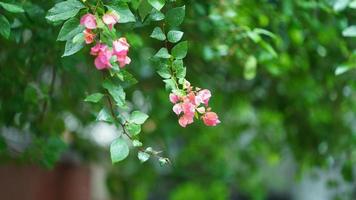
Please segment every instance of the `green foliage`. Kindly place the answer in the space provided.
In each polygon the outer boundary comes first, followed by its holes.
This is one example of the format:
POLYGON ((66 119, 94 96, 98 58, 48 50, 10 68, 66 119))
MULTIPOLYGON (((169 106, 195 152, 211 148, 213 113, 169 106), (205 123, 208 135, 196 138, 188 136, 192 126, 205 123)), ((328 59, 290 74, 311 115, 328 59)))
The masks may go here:
POLYGON ((291 179, 297 181, 312 169, 331 170, 336 168, 339 176, 335 188, 344 188, 345 182, 353 184, 355 180, 355 115, 356 103, 354 75, 356 66, 355 41, 355 1, 311 1, 305 0, 261 1, 257 0, 197 1, 103 1, 108 5, 99 5, 100 14, 112 9, 120 14, 120 23, 116 32, 106 30, 107 38, 125 36, 131 45, 130 56, 132 63, 124 69, 119 67, 103 73, 97 71, 93 65, 93 58, 88 55, 91 45, 83 47, 81 34, 85 27, 79 25, 79 18, 88 11, 86 5, 95 2, 88 0, 85 4, 78 1, 18 1, 16 8, 4 6, 13 1, 5 1, 0 7, 0 57, 1 65, 0 92, 0 156, 2 163, 14 162, 52 167, 61 160, 63 153, 75 155, 85 162, 94 162, 98 160, 102 163, 126 161, 111 168, 112 172, 108 177, 108 185, 113 197, 123 199, 139 196, 143 199, 228 199, 236 191, 254 199, 267 199, 268 192, 277 189, 290 192, 291 179), (209 129, 197 123, 186 129, 180 129, 164 86, 179 93, 187 75, 192 84, 202 85, 214 92, 214 99, 209 103, 219 113, 222 123, 220 127, 209 129), (108 148, 97 144, 88 131, 95 119, 103 123, 115 125, 118 137, 113 143, 108 154, 108 148), (162 165, 170 162, 162 154, 167 154, 172 161, 172 167, 160 167, 156 162, 139 164, 155 157, 162 165), (21 133, 17 136, 11 131, 11 138, 5 134, 7 129, 14 129, 21 133), (290 164, 287 175, 279 168, 290 164), (161 154, 145 144, 165 150, 161 154), (64 58, 59 57, 65 48, 65 55, 74 55, 64 58), (17 150, 13 137, 22 148, 17 150), (110 109, 109 99, 115 108, 110 109), (135 110, 141 110, 150 115, 144 114, 135 110), (48 22, 62 26, 51 26, 48 22))
POLYGON ((23 13, 24 11, 22 7, 14 4, 4 3, 6 2, 0 2, 0 6, 4 8, 6 10, 13 13, 23 13))
POLYGON ((167 34, 167 37, 169 42, 174 43, 179 42, 182 38, 184 33, 182 31, 178 31, 172 30, 173 31, 169 31, 167 34))
POLYGON ((151 34, 150 37, 155 39, 163 41, 166 40, 166 36, 165 34, 160 27, 156 27, 151 34))
POLYGON ((177 27, 178 26, 183 22, 185 15, 185 6, 180 7, 174 8, 168 11, 166 15, 166 20, 169 25, 173 27, 177 27))
POLYGON ((127 144, 124 139, 120 138, 116 138, 118 139, 114 140, 110 146, 110 150, 112 163, 115 163, 121 161, 127 157, 129 153, 129 148, 127 144))
POLYGON ((10 34, 10 24, 6 17, 2 15, 0 15, 0 33, 3 37, 8 38, 9 38, 10 34))
POLYGON ((181 42, 177 44, 177 45, 172 48, 172 56, 177 59, 182 59, 186 57, 188 48, 188 42, 186 41, 182 42, 181 42))
POLYGON ((100 93, 96 93, 92 94, 86 97, 84 101, 96 103, 100 101, 104 95, 100 93))
POLYGON ((56 22, 66 20, 70 18, 75 16, 80 10, 80 9, 84 8, 84 6, 80 1, 76 0, 68 0, 56 4, 54 7, 49 10, 47 15, 46 18, 48 20, 52 22, 56 22))

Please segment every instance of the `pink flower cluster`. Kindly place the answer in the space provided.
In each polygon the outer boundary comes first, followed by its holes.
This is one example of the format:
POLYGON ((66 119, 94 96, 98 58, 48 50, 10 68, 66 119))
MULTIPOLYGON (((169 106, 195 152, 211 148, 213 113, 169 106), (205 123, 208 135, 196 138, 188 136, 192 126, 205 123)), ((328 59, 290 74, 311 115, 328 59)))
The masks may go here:
MULTIPOLYGON (((131 59, 127 56, 130 46, 125 38, 121 37, 120 39, 114 40, 110 46, 101 42, 97 42, 95 46, 91 48, 90 54, 96 57, 94 63, 98 70, 108 69, 112 67, 112 62, 117 62, 121 68, 130 63, 131 59)), ((92 14, 88 13, 81 17, 80 23, 82 25, 87 29, 83 30, 85 42, 89 44, 93 43, 96 35, 93 30, 97 29, 97 21, 96 17, 92 14)), ((111 31, 120 18, 118 14, 114 12, 108 12, 102 16, 102 20, 109 28, 110 32, 111 31)))
POLYGON ((194 122, 194 117, 196 116, 198 117, 201 113, 201 118, 206 126, 217 126, 220 122, 218 116, 215 112, 211 112, 211 109, 208 104, 211 97, 211 92, 207 89, 199 90, 201 89, 192 90, 192 87, 188 86, 187 95, 183 96, 180 96, 172 92, 169 96, 170 101, 174 104, 173 110, 179 118, 178 122, 183 128, 190 124, 194 122))

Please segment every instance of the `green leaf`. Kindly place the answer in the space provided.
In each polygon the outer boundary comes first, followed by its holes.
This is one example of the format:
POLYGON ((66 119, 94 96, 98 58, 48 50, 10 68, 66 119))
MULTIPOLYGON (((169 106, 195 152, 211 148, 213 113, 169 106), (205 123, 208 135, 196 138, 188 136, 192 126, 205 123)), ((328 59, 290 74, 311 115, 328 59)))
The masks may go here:
POLYGON ((73 41, 71 40, 69 40, 66 42, 64 54, 61 56, 64 57, 69 56, 74 54, 81 50, 84 46, 84 42, 77 43, 73 43, 73 41))
POLYGON ((342 35, 345 37, 356 37, 356 25, 352 25, 354 26, 347 27, 347 28, 343 30, 342 35))
POLYGON ((353 69, 354 69, 356 68, 349 65, 341 65, 337 67, 335 71, 335 75, 337 75, 337 76, 345 73, 353 69))
POLYGON ((80 25, 79 20, 75 18, 70 18, 72 19, 67 20, 63 25, 61 29, 57 38, 57 41, 65 41, 70 40, 75 36, 78 34, 83 32, 85 28, 84 26, 80 25))
POLYGON ((186 41, 182 42, 181 42, 177 44, 177 45, 173 47, 172 52, 172 56, 176 58, 177 59, 182 59, 186 57, 188 48, 188 42, 186 41))
POLYGON ((165 48, 161 48, 154 56, 154 57, 167 59, 171 57, 171 55, 169 54, 167 49, 165 48))
POLYGON ((184 33, 180 31, 176 31, 172 30, 173 31, 169 31, 167 35, 168 39, 169 42, 174 43, 175 43, 181 40, 183 36, 184 33))
POLYGON ((92 94, 86 97, 84 101, 89 102, 91 102, 96 103, 100 101, 104 95, 100 93, 96 93, 92 94))
POLYGON ((176 76, 176 77, 180 79, 185 77, 186 75, 186 68, 184 67, 183 60, 179 59, 177 60, 175 60, 172 65, 174 72, 175 70, 176 76))
POLYGON ((9 38, 10 34, 10 24, 8 20, 7 20, 5 16, 1 15, 0 16, 0 34, 7 39, 9 38))
POLYGON ((120 85, 116 84, 114 84, 111 82, 107 80, 105 80, 103 84, 103 87, 108 90, 108 91, 113 98, 116 103, 119 107, 121 107, 125 106, 126 102, 125 101, 126 95, 123 89, 120 85))
POLYGON ((112 163, 115 163, 123 160, 128 156, 129 152, 129 148, 127 144, 123 138, 117 138, 117 139, 113 141, 110 147, 110 150, 112 163))
POLYGON ((154 21, 159 21, 164 19, 165 17, 163 13, 159 11, 156 10, 154 11, 150 14, 150 18, 154 21))
POLYGON ((13 4, 8 3, 0 2, 0 6, 4 8, 6 10, 13 13, 23 13, 24 11, 24 9, 20 6, 13 4))
POLYGON ((75 16, 80 10, 81 9, 86 7, 79 1, 77 0, 68 0, 56 4, 54 7, 49 10, 46 16, 46 19, 52 22, 57 22, 69 19, 70 18, 75 16))
POLYGON ((118 5, 114 5, 106 6, 109 8, 116 11, 119 15, 120 16, 119 21, 119 23, 123 23, 136 22, 136 18, 135 17, 131 11, 126 3, 120 2, 122 3, 116 4, 118 5))
POLYGON ((143 145, 142 142, 141 142, 138 140, 133 140, 132 143, 133 146, 136 147, 141 147, 143 145))
POLYGON ((103 121, 112 123, 113 121, 113 119, 109 112, 108 113, 107 109, 103 108, 104 109, 101 109, 97 116, 96 120, 99 121, 103 121))
POLYGON ((139 134, 141 131, 141 125, 133 123, 130 123, 126 125, 126 129, 130 134, 130 135, 134 136, 139 134))
POLYGON ((152 10, 152 6, 146 1, 148 0, 144 0, 143 2, 142 0, 138 8, 138 11, 140 18, 141 16, 142 22, 146 17, 152 10))
POLYGON ((145 152, 139 151, 138 154, 138 158, 142 163, 147 161, 150 157, 150 154, 149 154, 145 152))
POLYGON ((175 90, 179 89, 177 88, 174 80, 172 79, 166 79, 162 81, 165 82, 166 86, 165 84, 166 90, 171 91, 171 90, 175 90))
POLYGON ((80 33, 77 34, 77 35, 73 37, 72 42, 75 43, 84 43, 85 39, 84 38, 84 33, 82 32, 80 33))
POLYGON ((164 33, 160 27, 155 27, 153 31, 150 36, 150 37, 158 40, 163 41, 167 38, 166 37, 164 33))
POLYGON ((171 73, 168 67, 168 65, 161 65, 159 70, 157 72, 161 77, 167 79, 171 77, 171 73))
POLYGON ((148 0, 148 3, 157 10, 158 10, 158 11, 162 9, 165 4, 165 0, 148 0))
POLYGON ((169 25, 173 27, 177 27, 178 26, 183 22, 185 15, 185 6, 180 7, 174 8, 168 11, 166 15, 166 20, 169 25))
POLYGON ((142 124, 147 120, 149 116, 146 114, 139 111, 136 111, 132 112, 130 117, 130 121, 137 124, 142 124))
POLYGON ((244 77, 246 80, 250 80, 254 79, 256 75, 257 65, 257 61, 256 57, 252 56, 249 56, 247 59, 247 60, 244 67, 244 77))

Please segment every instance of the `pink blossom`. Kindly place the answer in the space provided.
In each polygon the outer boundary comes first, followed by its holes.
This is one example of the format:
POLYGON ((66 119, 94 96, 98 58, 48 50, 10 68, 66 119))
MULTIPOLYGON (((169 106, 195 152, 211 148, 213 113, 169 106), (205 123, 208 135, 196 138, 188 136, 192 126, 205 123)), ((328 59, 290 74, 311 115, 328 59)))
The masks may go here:
POLYGON ((104 50, 100 51, 99 51, 98 55, 95 60, 94 63, 97 69, 99 70, 106 69, 112 67, 110 60, 113 54, 112 55, 112 51, 106 48, 104 50))
POLYGON ((173 106, 173 110, 178 116, 183 110, 182 105, 180 104, 176 104, 173 106))
POLYGON ((170 102, 174 104, 178 102, 179 100, 179 96, 173 93, 172 92, 169 96, 170 102))
POLYGON ((129 50, 130 45, 128 43, 126 39, 127 38, 122 37, 117 40, 113 41, 113 46, 114 54, 118 56, 123 55, 125 55, 126 56, 129 50))
POLYGON ((186 101, 182 103, 182 107, 184 114, 185 115, 190 116, 194 116, 195 112, 195 108, 194 104, 193 104, 190 102, 188 101, 186 101))
POLYGON ((87 29, 83 31, 86 44, 90 44, 94 41, 95 35, 96 34, 92 33, 90 29, 87 29))
POLYGON ((199 96, 199 100, 202 104, 203 102, 207 107, 209 102, 209 101, 211 97, 211 93, 208 89, 204 89, 200 91, 199 91, 197 95, 198 98, 199 96))
POLYGON ((116 55, 117 57, 117 61, 119 62, 119 66, 122 68, 126 65, 131 63, 131 60, 128 56, 124 55, 116 55))
POLYGON ((93 14, 87 13, 89 14, 85 14, 84 17, 83 15, 80 21, 80 24, 85 26, 88 29, 96 29, 97 27, 97 25, 95 17, 93 14))
POLYGON ((103 18, 103 22, 108 25, 110 30, 111 30, 116 23, 118 23, 119 19, 119 15, 115 12, 111 12, 104 14, 103 18))
POLYGON ((202 116, 203 122, 206 124, 204 125, 211 126, 215 126, 220 123, 220 119, 219 121, 217 114, 213 112, 207 112, 202 116))
POLYGON ((180 117, 178 121, 180 125, 180 126, 185 127, 190 124, 193 123, 193 117, 195 116, 184 115, 180 117))
POLYGON ((95 56, 99 54, 98 53, 101 51, 103 51, 108 48, 107 47, 106 45, 101 43, 97 43, 94 47, 91 48, 90 54, 95 56))

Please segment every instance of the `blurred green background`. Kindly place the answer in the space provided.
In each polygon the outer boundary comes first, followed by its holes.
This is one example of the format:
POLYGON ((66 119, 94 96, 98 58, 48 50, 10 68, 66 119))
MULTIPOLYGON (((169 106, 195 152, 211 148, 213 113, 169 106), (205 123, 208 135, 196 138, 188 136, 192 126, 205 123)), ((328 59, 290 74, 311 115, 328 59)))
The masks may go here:
POLYGON ((163 150, 163 154, 171 159, 173 165, 161 167, 155 160, 141 164, 133 152, 127 160, 112 166, 107 146, 121 132, 106 124, 95 122, 96 113, 102 108, 82 101, 86 95, 98 91, 101 77, 88 53, 90 47, 68 58, 61 58, 64 44, 55 40, 61 26, 53 26, 47 23, 44 17, 47 11, 57 1, 39 0, 6 1, 22 4, 26 12, 22 14, 13 14, 0 10, 9 20, 12 26, 10 39, 0 38, 0 164, 38 165, 50 169, 59 163, 68 162, 83 165, 100 165, 106 170, 105 183, 111 199, 169 199, 173 200, 204 199, 356 199, 356 111, 355 74, 356 60, 356 0, 198 0, 176 1, 177 5, 186 5, 186 18, 182 27, 185 32, 184 39, 189 41, 189 52, 185 63, 188 67, 187 78, 194 85, 209 89, 214 93, 210 104, 219 115, 222 122, 218 127, 209 128, 198 122, 184 129, 179 126, 163 83, 149 59, 162 44, 149 37, 156 23, 138 23, 118 25, 132 46, 130 53, 133 63, 126 68, 135 75, 139 83, 126 89, 131 105, 148 113, 150 118, 143 127, 143 142, 155 148, 163 150))

